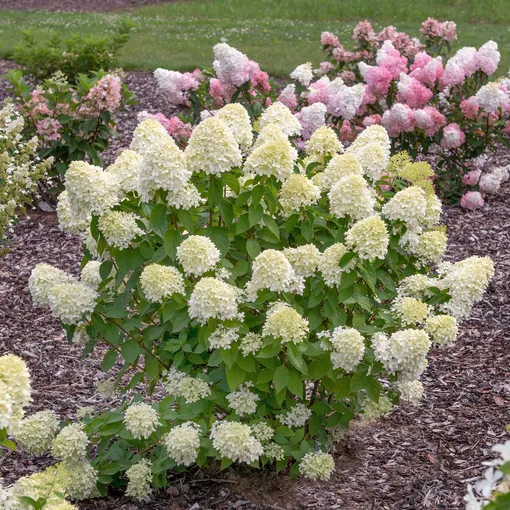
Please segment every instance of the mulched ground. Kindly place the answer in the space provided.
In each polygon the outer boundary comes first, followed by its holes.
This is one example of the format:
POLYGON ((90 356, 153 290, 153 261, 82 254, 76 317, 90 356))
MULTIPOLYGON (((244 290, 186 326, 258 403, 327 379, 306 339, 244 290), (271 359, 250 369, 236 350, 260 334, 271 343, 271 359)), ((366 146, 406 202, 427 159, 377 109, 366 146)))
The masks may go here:
POLYGON ((172 3, 178 0, 0 0, 0 9, 19 10, 47 10, 69 12, 106 12, 155 4, 168 3, 172 3))
MULTIPOLYGON (((510 321, 510 262, 508 255, 510 224, 510 184, 481 211, 471 213, 448 207, 445 216, 450 236, 449 256, 453 259, 473 255, 490 255, 495 260, 497 272, 484 301, 476 305, 472 318, 464 323, 458 342, 451 349, 431 353, 429 367, 424 377, 427 395, 420 407, 399 407, 388 417, 370 426, 354 426, 338 452, 336 473, 329 483, 313 483, 265 473, 229 471, 223 473, 195 472, 175 479, 171 488, 153 495, 147 503, 139 506, 120 495, 80 505, 83 510, 152 509, 163 510, 241 509, 260 510, 272 508, 297 509, 452 509, 461 508, 466 485, 482 474, 481 460, 493 457, 489 447, 504 438, 504 426, 510 421, 510 343, 508 336, 510 321)), ((11 250, 0 262, 0 352, 12 352, 22 355, 29 365, 36 391, 31 411, 49 408, 58 412, 63 419, 74 419, 77 408, 88 405, 103 407, 109 404, 95 394, 94 384, 105 377, 100 368, 100 353, 81 362, 79 350, 65 341, 59 326, 48 311, 33 308, 27 288, 27 277, 36 263, 47 262, 76 273, 79 265, 80 242, 77 238, 59 232, 53 215, 38 213, 20 222, 11 238, 11 250)), ((0 475, 10 482, 51 462, 49 458, 37 459, 19 452, 0 458, 0 475)))

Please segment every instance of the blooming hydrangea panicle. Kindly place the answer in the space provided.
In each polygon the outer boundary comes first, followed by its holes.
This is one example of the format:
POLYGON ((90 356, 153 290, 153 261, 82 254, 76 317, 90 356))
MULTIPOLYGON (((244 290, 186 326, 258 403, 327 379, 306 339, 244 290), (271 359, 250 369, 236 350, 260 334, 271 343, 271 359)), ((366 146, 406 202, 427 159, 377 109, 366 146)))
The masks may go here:
POLYGON ((199 276, 213 269, 219 261, 221 256, 220 252, 213 242, 208 237, 196 235, 192 235, 185 239, 177 248, 177 259, 183 268, 186 275, 199 276))
POLYGON ((440 346, 448 346, 454 344, 459 332, 457 321, 454 316, 446 315, 437 315, 435 316, 429 317, 425 323, 425 330, 429 335, 432 342, 440 346))
POLYGON ((261 444, 253 435, 250 426, 246 424, 237 422, 221 421, 213 424, 210 436, 212 440, 213 446, 219 453, 221 457, 229 459, 235 462, 244 462, 249 464, 253 462, 263 455, 264 451, 261 444))
POLYGON ((246 55, 225 43, 220 43, 215 45, 213 49, 214 55, 213 67, 220 82, 224 86, 234 86, 238 87, 251 80, 256 70, 256 68, 246 55))
POLYGON ((60 284, 73 283, 77 281, 72 276, 57 268, 48 264, 42 263, 36 265, 32 271, 28 281, 28 287, 33 300, 36 305, 41 307, 49 305, 49 296, 54 286, 60 284))
POLYGON ((356 252, 361 259, 373 260, 377 258, 384 259, 388 250, 389 238, 386 226, 380 216, 374 215, 356 222, 347 232, 345 238, 346 244, 348 248, 356 252))
POLYGON ((205 324, 210 318, 214 318, 222 320, 229 320, 238 317, 238 304, 239 294, 236 288, 229 284, 217 279, 210 277, 204 277, 195 286, 190 296, 188 313, 191 318, 197 319, 200 323, 205 324))
POLYGON ((212 332, 208 339, 210 349, 229 349, 233 342, 237 341, 239 336, 237 328, 227 328, 221 325, 212 332))
POLYGON ((404 402, 408 402, 414 405, 418 404, 422 398, 424 393, 424 389, 423 385, 421 381, 416 379, 417 380, 409 380, 399 381, 396 386, 396 388, 400 393, 400 399, 404 402))
POLYGON ((333 216, 339 218, 343 218, 347 216, 352 220, 359 220, 371 216, 374 212, 375 199, 374 192, 368 186, 364 178, 356 174, 350 174, 343 177, 332 186, 328 196, 330 203, 330 211, 333 216))
POLYGON ((229 407, 233 409, 235 413, 241 417, 255 413, 257 408, 257 403, 260 399, 259 395, 249 390, 253 383, 245 383, 237 388, 234 392, 230 393, 226 397, 229 403, 229 407))
POLYGON ((153 148, 162 144, 164 145, 169 142, 170 136, 160 122, 154 118, 148 118, 139 123, 134 132, 132 140, 130 144, 130 149, 143 157, 147 152, 152 150, 153 148))
POLYGON ((347 327, 336 327, 327 342, 331 350, 331 360, 334 369, 341 369, 347 372, 353 372, 355 368, 362 360, 365 350, 364 340, 362 336, 356 329, 347 327))
POLYGON ((252 125, 247 111, 240 103, 231 103, 218 110, 216 116, 227 124, 237 142, 242 150, 245 151, 252 145, 253 140, 252 125))
POLYGON ((483 207, 485 202, 480 192, 476 191, 469 191, 464 194, 461 198, 461 206, 466 209, 471 210, 475 210, 483 207))
POLYGON ((262 339, 260 335, 256 333, 250 332, 242 337, 239 347, 241 352, 243 356, 247 356, 250 354, 255 354, 262 348, 263 344, 262 339))
POLYGON ((398 220, 402 221, 411 226, 418 225, 423 216, 425 216, 427 205, 425 193, 422 188, 415 186, 411 186, 396 193, 382 208, 382 214, 387 218, 393 221, 398 220))
POLYGON ((84 314, 93 312, 96 305, 96 301, 100 294, 95 290, 85 283, 79 282, 74 283, 63 283, 55 285, 51 289, 48 298, 49 305, 52 312, 55 316, 65 324, 78 324, 82 318, 84 314))
POLYGON ((83 425, 79 423, 74 423, 64 427, 53 440, 51 450, 54 457, 66 462, 74 462, 84 460, 86 457, 89 442, 87 434, 83 431, 83 425))
POLYGON ((307 155, 313 158, 321 157, 334 156, 335 154, 343 152, 343 146, 333 129, 328 126, 321 126, 314 132, 306 143, 305 147, 307 155))
POLYGON ((347 154, 334 155, 326 167, 324 171, 322 182, 325 188, 329 189, 342 178, 351 175, 362 175, 362 167, 357 157, 352 153, 345 153, 347 154))
POLYGON ((156 410, 148 404, 142 402, 138 402, 129 406, 124 413, 124 421, 126 429, 132 434, 135 439, 147 439, 157 428, 159 424, 159 416, 156 410))
POLYGON ((301 134, 301 125, 298 119, 292 115, 292 113, 287 106, 282 103, 277 101, 267 108, 262 114, 259 120, 260 130, 269 124, 277 124, 286 136, 293 136, 301 134))
POLYGON ((104 236, 108 245, 120 249, 127 249, 136 237, 141 235, 145 232, 138 226, 137 221, 142 220, 137 214, 121 211, 112 211, 104 213, 99 219, 98 228, 104 236))
POLYGON ((86 264, 82 269, 81 274, 81 281, 85 283, 95 290, 97 290, 99 286, 102 282, 100 271, 101 262, 99 261, 90 260, 86 264))
POLYGON ((451 123, 446 126, 443 130, 443 136, 441 140, 441 147, 448 149, 455 149, 460 147, 465 141, 465 135, 462 131, 457 123, 451 123))
POLYGON ((183 397, 186 403, 190 404, 207 397, 211 394, 211 389, 209 384, 205 381, 197 377, 196 378, 189 376, 184 376, 179 380, 175 394, 175 396, 183 397))
POLYGON ((296 274, 305 278, 312 276, 316 273, 321 255, 317 247, 311 243, 294 248, 287 248, 284 250, 284 254, 294 270, 296 274))
POLYGON ((189 171, 198 172, 202 171, 209 175, 220 175, 228 171, 232 168, 241 165, 242 159, 241 152, 232 132, 226 122, 217 117, 211 117, 201 122, 193 131, 186 148, 184 152, 187 162, 189 171))
POLYGON ((423 233, 419 237, 419 242, 413 251, 420 261, 430 265, 438 263, 445 253, 447 244, 447 237, 445 232, 440 230, 434 230, 423 233))
POLYGON ((284 181, 280 189, 279 196, 279 200, 285 214, 290 215, 295 212, 299 212, 304 207, 308 207, 314 204, 320 199, 321 189, 314 185, 312 181, 302 174, 292 174, 289 178, 284 181))
POLYGON ((308 452, 302 459, 299 465, 299 471, 302 476, 314 480, 326 481, 330 479, 331 475, 335 469, 335 463, 332 455, 320 452, 308 452))
POLYGON ((154 71, 154 77, 157 84, 157 88, 163 92, 167 97, 171 105, 176 106, 185 105, 186 107, 189 103, 189 91, 197 90, 199 83, 197 79, 189 72, 183 73, 159 68, 154 71))
POLYGON ((20 423, 15 436, 17 444, 26 452, 36 455, 43 455, 49 450, 51 446, 59 427, 59 421, 57 415, 52 410, 44 410, 36 413, 27 418, 23 419, 20 423))
POLYGON ((303 427, 312 415, 312 411, 308 407, 301 403, 298 403, 288 411, 284 413, 279 415, 279 421, 284 425, 297 428, 303 427))
POLYGON ((173 459, 178 465, 188 466, 195 462, 199 452, 200 444, 200 427, 196 423, 188 421, 180 425, 173 427, 167 435, 163 438, 163 443, 167 450, 169 457, 173 459))
POLYGON ((393 404, 390 398, 386 395, 381 394, 377 403, 368 398, 364 399, 360 413, 362 420, 366 422, 370 422, 376 420, 381 417, 387 415, 393 409, 393 404))
POLYGON ((262 331, 262 336, 272 336, 284 342, 288 342, 299 343, 303 341, 309 332, 308 321, 302 317, 299 313, 287 304, 282 302, 277 302, 269 309, 262 331))
POLYGON ((145 266, 140 277, 140 282, 142 290, 146 298, 152 302, 160 302, 164 299, 169 298, 174 294, 185 295, 185 287, 184 278, 177 268, 170 266, 165 266, 158 264, 150 264, 145 266))
POLYGON ((97 489, 98 473, 87 459, 78 461, 67 461, 57 464, 57 477, 61 480, 65 490, 65 494, 74 500, 82 500, 94 498, 100 495, 97 489))
POLYGON ((126 495, 140 501, 151 493, 152 473, 152 467, 149 461, 143 458, 142 460, 133 465, 128 469, 126 471, 126 476, 128 479, 128 484, 126 490, 126 495))
POLYGON ((123 192, 126 193, 134 192, 138 190, 138 184, 140 169, 142 162, 142 156, 132 150, 124 150, 106 170, 116 176, 120 183, 120 187, 123 192))
POLYGON ((311 62, 309 62, 300 65, 290 74, 290 78, 297 81, 307 88, 313 78, 313 71, 311 62))
POLYGON ((396 316, 400 319, 403 325, 410 326, 418 324, 423 324, 427 318, 430 312, 429 306, 424 302, 412 297, 397 297, 392 304, 392 310, 396 316))
POLYGON ((325 118, 327 111, 327 105, 317 102, 302 108, 296 115, 302 126, 302 135, 305 140, 307 140, 320 128, 325 126, 325 118))
POLYGON ((57 207, 56 211, 58 216, 59 226, 62 231, 69 233, 77 234, 82 231, 87 229, 91 219, 91 215, 81 216, 76 216, 72 210, 69 203, 68 194, 67 190, 63 190, 58 197, 57 207))
POLYGON ((322 274, 323 279, 326 285, 332 287, 340 285, 342 273, 347 272, 352 268, 353 262, 355 265, 355 261, 351 261, 346 267, 341 267, 339 263, 343 256, 347 253, 347 249, 343 243, 335 243, 324 251, 319 260, 318 267, 322 274))
POLYGON ((384 145, 378 142, 373 142, 360 147, 349 147, 348 152, 352 152, 356 157, 361 165, 365 175, 374 182, 378 180, 388 165, 390 154, 384 145))

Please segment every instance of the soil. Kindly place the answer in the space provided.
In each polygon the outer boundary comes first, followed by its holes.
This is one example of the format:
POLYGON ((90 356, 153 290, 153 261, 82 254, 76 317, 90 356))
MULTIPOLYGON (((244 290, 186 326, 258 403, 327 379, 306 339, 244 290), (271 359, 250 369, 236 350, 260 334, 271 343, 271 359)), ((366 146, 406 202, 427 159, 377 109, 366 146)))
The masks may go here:
POLYGON ((178 0, 0 0, 0 9, 19 10, 45 10, 69 12, 106 12, 149 5, 167 3, 172 3, 178 0))

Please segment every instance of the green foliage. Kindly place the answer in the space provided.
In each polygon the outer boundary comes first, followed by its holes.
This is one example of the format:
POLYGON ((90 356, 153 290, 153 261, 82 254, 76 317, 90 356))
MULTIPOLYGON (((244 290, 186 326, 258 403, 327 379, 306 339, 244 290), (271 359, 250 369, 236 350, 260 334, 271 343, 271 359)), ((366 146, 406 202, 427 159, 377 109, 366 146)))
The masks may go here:
POLYGON ((68 38, 63 38, 57 33, 51 34, 46 41, 39 41, 30 30, 22 30, 23 41, 14 51, 14 60, 23 67, 25 73, 32 78, 41 81, 51 78, 56 72, 61 72, 73 83, 78 83, 82 74, 88 75, 95 72, 110 70, 114 65, 119 52, 128 41, 130 33, 134 27, 133 23, 125 19, 115 30, 111 36, 84 36, 76 34, 68 38))

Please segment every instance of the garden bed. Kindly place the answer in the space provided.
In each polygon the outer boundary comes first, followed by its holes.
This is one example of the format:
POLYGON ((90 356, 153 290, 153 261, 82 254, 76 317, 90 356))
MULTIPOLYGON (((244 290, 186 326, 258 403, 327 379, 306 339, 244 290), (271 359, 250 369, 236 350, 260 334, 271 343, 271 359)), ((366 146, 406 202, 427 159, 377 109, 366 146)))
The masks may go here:
MULTIPOLYGON (((337 470, 329 483, 313 483, 302 480, 291 481, 286 477, 232 470, 220 473, 196 472, 177 478, 170 489, 153 493, 151 502, 139 508, 168 509, 218 509, 233 508, 256 509, 274 508, 411 509, 421 508, 442 509, 462 508, 466 484, 481 475, 481 460, 492 456, 490 446, 504 437, 510 399, 510 354, 508 335, 510 320, 510 262, 508 258, 510 223, 510 187, 507 183, 483 210, 467 213, 459 209, 448 208, 443 218, 449 228, 450 246, 447 258, 474 255, 490 255, 495 261, 496 273, 484 301, 476 305, 472 317, 463 324, 458 341, 451 349, 431 353, 429 366, 423 378, 427 396, 419 407, 399 407, 389 416, 372 425, 355 425, 337 454, 337 470)), ((30 412, 42 409, 54 409, 64 419, 74 419, 77 408, 85 406, 107 407, 107 402, 95 394, 95 383, 105 377, 101 370, 100 351, 82 363, 79 349, 67 343, 58 324, 49 311, 34 308, 27 287, 27 278, 36 263, 48 262, 75 273, 79 270, 80 240, 60 232, 53 215, 35 214, 21 221, 11 237, 11 250, 0 262, 0 312, 3 318, 0 328, 0 352, 10 351, 23 356, 29 366, 36 391, 30 412)), ((50 463, 50 458, 35 459, 20 452, 0 459, 0 473, 9 483, 50 463)), ((107 499, 81 504, 82 509, 137 509, 137 505, 125 497, 112 495, 107 499)))

